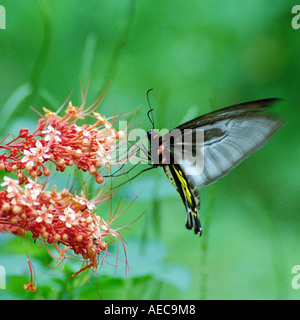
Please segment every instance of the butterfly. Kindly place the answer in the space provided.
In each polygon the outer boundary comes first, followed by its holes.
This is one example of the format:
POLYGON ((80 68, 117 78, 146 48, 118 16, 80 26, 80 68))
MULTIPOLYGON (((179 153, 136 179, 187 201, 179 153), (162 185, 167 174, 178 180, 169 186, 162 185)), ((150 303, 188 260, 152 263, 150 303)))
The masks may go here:
MULTIPOLYGON (((153 108, 148 111, 148 116, 153 126, 147 133, 149 141, 148 157, 152 168, 162 167, 166 175, 180 196, 186 210, 187 217, 186 228, 194 231, 195 234, 202 234, 202 228, 199 216, 199 212, 201 201, 198 187, 204 187, 209 185, 224 176, 241 162, 264 145, 284 123, 280 120, 265 112, 272 103, 280 99, 274 98, 265 99, 238 104, 211 112, 180 125, 165 135, 158 134, 154 128, 153 108), (194 161, 194 155, 198 153, 199 161, 194 161)), ((149 106, 150 106, 148 94, 151 89, 147 93, 149 106)))

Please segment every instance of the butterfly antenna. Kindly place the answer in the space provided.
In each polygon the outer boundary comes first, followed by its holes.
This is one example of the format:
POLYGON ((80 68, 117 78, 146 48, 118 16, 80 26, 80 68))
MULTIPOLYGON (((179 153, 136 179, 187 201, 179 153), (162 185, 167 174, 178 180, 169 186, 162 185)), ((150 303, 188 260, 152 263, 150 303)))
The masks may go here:
POLYGON ((149 111, 147 113, 148 118, 152 125, 153 129, 155 128, 154 124, 154 120, 153 111, 155 109, 151 108, 151 106, 149 96, 150 91, 154 90, 152 88, 148 90, 147 93, 147 98, 149 107, 149 111), (151 113, 151 118, 150 116, 151 113))

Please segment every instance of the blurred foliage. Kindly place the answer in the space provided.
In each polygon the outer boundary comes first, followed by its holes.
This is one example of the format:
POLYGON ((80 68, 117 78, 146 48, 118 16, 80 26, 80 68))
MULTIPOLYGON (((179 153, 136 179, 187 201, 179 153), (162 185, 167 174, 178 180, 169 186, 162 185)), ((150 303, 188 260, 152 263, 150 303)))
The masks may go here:
MULTIPOLYGON (((2 125, 0 129, 2 137, 23 127, 34 128, 38 117, 28 106, 41 112, 43 106, 56 110, 72 92, 73 105, 80 104, 79 76, 85 87, 91 71, 91 81, 88 98, 89 102, 93 102, 110 80, 109 92, 98 110, 108 117, 113 115, 116 107, 118 114, 141 109, 135 118, 145 130, 150 128, 147 112, 146 90, 154 88, 151 97, 156 127, 171 129, 184 121, 218 108, 246 101, 270 97, 285 98, 273 108, 288 122, 264 148, 249 158, 216 184, 201 191, 202 201, 201 215, 204 231, 202 239, 185 229, 185 210, 175 190, 159 168, 144 174, 121 188, 120 193, 131 201, 138 196, 131 208, 122 216, 118 224, 128 224, 146 212, 123 233, 126 242, 130 274, 125 274, 125 264, 119 261, 117 270, 107 264, 89 279, 73 279, 71 275, 77 263, 67 260, 63 271, 47 268, 53 263, 45 249, 30 241, 7 235, 0 235, 0 264, 7 268, 6 290, 0 290, 0 299, 100 299, 162 299, 299 299, 300 292, 291 287, 292 267, 300 263, 300 225, 299 168, 300 148, 299 139, 300 31, 291 28, 291 8, 297 1, 278 1, 254 0, 250 2, 190 0, 185 1, 155 0, 76 1, 72 0, 4 1, 0 2, 6 9, 6 30, 0 30, 0 88, 2 125), (26 253, 30 255, 37 276, 38 288, 35 293, 26 293, 22 284, 30 282, 26 253)), ((104 206, 102 215, 109 208, 104 206)))

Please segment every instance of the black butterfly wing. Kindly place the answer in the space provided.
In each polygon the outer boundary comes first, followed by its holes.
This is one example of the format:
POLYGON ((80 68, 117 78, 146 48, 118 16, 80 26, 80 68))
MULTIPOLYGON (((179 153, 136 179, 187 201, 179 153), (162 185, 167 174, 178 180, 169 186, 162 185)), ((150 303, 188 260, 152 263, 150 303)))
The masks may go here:
POLYGON ((206 186, 222 177, 242 161, 265 144, 272 136, 283 124, 280 120, 264 113, 264 111, 270 104, 279 99, 265 99, 237 105, 215 111, 185 123, 181 125, 163 137, 163 144, 167 146, 168 151, 172 153, 175 159, 182 167, 187 177, 193 177, 193 181, 199 186, 206 186), (195 159, 191 156, 199 152, 199 161, 191 165, 195 159), (195 139, 195 135, 199 133, 203 134, 203 139, 195 139))

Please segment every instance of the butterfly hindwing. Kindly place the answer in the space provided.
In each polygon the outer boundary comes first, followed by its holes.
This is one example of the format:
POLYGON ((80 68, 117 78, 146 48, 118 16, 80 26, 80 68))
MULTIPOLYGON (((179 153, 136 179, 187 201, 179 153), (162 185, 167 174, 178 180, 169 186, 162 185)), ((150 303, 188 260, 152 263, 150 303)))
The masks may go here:
POLYGON ((198 188, 194 184, 192 180, 187 178, 185 174, 180 165, 176 164, 172 164, 168 165, 164 165, 163 167, 166 174, 169 179, 173 185, 180 195, 183 202, 186 208, 187 214, 186 228, 190 229, 194 229, 195 234, 202 233, 202 229, 201 224, 199 218, 198 210, 200 207, 200 196, 198 188))

